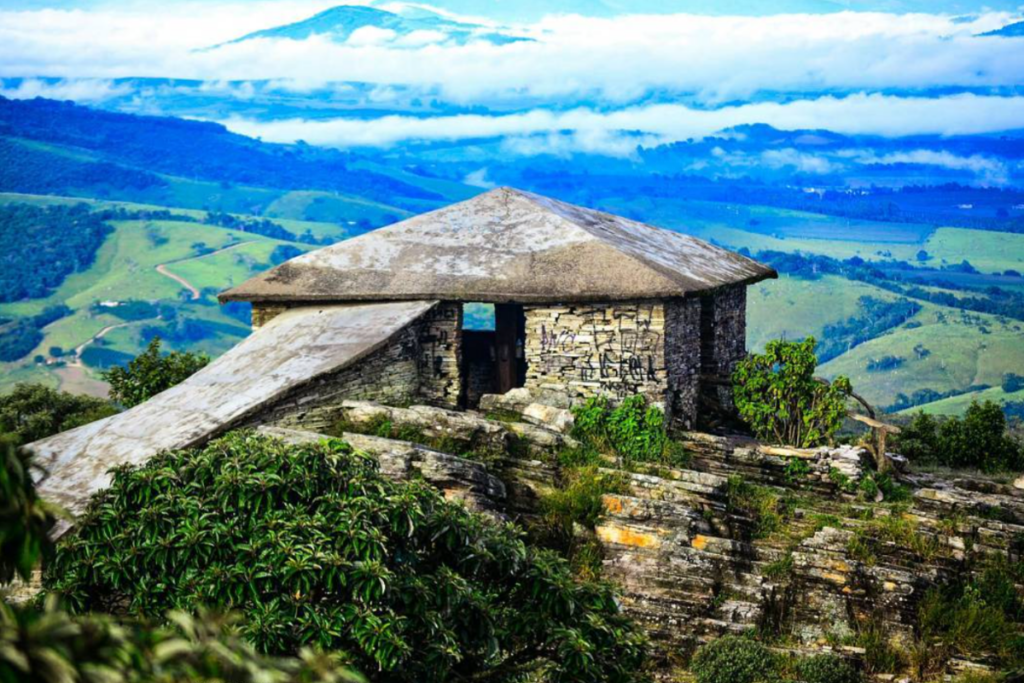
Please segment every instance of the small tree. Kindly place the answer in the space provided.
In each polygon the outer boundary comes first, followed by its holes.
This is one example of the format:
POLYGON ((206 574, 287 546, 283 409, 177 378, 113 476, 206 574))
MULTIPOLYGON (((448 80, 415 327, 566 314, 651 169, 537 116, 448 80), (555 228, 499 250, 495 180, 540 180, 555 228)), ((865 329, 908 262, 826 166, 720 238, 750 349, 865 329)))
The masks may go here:
POLYGON ((188 352, 172 352, 166 355, 160 353, 161 341, 159 337, 154 337, 150 342, 147 350, 128 363, 127 367, 115 367, 104 373, 103 377, 111 385, 110 398, 127 408, 131 408, 176 385, 207 365, 211 361, 207 355, 188 352))
POLYGON ((116 408, 108 401, 93 397, 76 395, 52 389, 40 384, 19 383, 11 393, 0 397, 0 434, 10 435, 17 443, 28 443, 117 413, 116 408))
POLYGON ((845 401, 853 392, 849 379, 839 376, 829 384, 814 378, 817 359, 814 353, 816 342, 812 336, 801 342, 777 340, 768 343, 764 354, 753 354, 739 363, 733 375, 733 398, 741 419, 748 424, 757 437, 775 443, 803 447, 813 447, 829 441, 841 425, 846 412, 845 401))

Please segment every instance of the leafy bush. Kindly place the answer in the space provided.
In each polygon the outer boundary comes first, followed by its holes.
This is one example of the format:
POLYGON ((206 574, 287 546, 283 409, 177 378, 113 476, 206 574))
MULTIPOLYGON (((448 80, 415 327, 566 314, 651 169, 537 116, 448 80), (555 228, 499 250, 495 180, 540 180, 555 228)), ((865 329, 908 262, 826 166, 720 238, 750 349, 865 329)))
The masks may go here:
POLYGON ((602 495, 618 493, 622 494, 630 492, 628 484, 621 475, 610 473, 603 473, 595 466, 585 466, 566 471, 563 476, 562 487, 547 495, 542 500, 542 511, 551 523, 571 534, 573 523, 592 529, 600 519, 604 511, 602 495))
POLYGON ((749 483, 737 474, 728 479, 726 492, 727 500, 727 508, 730 512, 742 514, 753 522, 753 538, 765 538, 778 531, 782 528, 791 511, 792 504, 771 488, 749 483))
POLYGON ((50 683, 140 681, 151 683, 224 683, 357 683, 363 679, 345 666, 343 657, 305 650, 296 658, 269 657, 256 652, 253 647, 240 638, 230 619, 202 613, 197 618, 177 611, 169 616, 170 626, 154 628, 145 623, 122 622, 100 615, 72 616, 58 608, 55 601, 49 600, 42 610, 26 607, 19 608, 0 603, 0 681, 26 683, 50 683))
POLYGON ((188 352, 173 352, 162 356, 160 352, 161 343, 159 337, 154 337, 150 342, 146 351, 128 363, 127 367, 115 367, 105 373, 104 378, 111 386, 110 395, 113 400, 127 408, 140 404, 155 395, 176 385, 207 365, 211 361, 207 355, 188 352))
POLYGON ((923 412, 918 414, 896 439, 895 446, 901 453, 913 462, 938 464, 956 468, 972 468, 990 472, 1024 469, 1024 446, 1006 433, 1007 424, 1005 414, 999 405, 990 401, 982 403, 972 402, 962 418, 952 417, 941 422, 923 412))
POLYGON ((645 650, 640 632, 621 614, 611 587, 596 582, 574 582, 567 562, 553 553, 528 547, 516 529, 470 513, 422 482, 396 483, 380 476, 377 463, 337 441, 297 446, 247 432, 238 431, 199 449, 161 454, 142 467, 115 469, 111 487, 97 496, 73 535, 62 541, 44 580, 77 610, 108 609, 148 615, 205 604, 237 609, 244 615, 243 632, 262 652, 285 653, 310 645, 350 652, 358 667, 385 680, 435 681, 481 677, 512 678, 539 671, 558 681, 629 681, 639 676, 645 650))
MULTIPOLYGON (((175 626, 154 628, 144 622, 116 622, 108 617, 96 615, 73 617, 59 609, 53 596, 48 597, 41 610, 32 606, 14 607, 0 601, 0 682, 67 683, 82 681, 144 681, 156 683, 176 683, 180 681, 219 683, 228 680, 238 683, 356 683, 362 679, 344 666, 340 656, 315 653, 305 648, 298 658, 272 658, 257 654, 252 646, 240 639, 231 618, 219 617, 201 611, 197 619, 181 613, 171 613, 168 618, 175 626)), ((31 473, 33 466, 31 455, 7 442, 0 451, 0 587, 18 577, 27 581, 42 557, 52 552, 50 532, 59 509, 38 498, 31 473)))
MULTIPOLYGON (((17 575, 26 581, 50 547, 48 534, 56 520, 57 509, 38 498, 32 474, 33 467, 30 453, 17 448, 8 439, 7 443, 0 441, 0 531, 0 584, 9 583, 17 575)), ((2 660, 2 648, 0 648, 0 660, 2 660)), ((0 676, 0 680, 7 680, 0 676)))
POLYGON ((0 396, 0 434, 10 435, 19 443, 28 443, 117 413, 116 408, 108 401, 102 399, 77 395, 55 390, 40 384, 19 383, 10 394, 0 396))
POLYGON ((1008 373, 1004 375, 1001 385, 1002 390, 1007 393, 1012 393, 1024 389, 1024 377, 1015 373, 1008 373))
POLYGON ((573 409, 574 419, 573 436, 600 451, 612 451, 627 463, 640 462, 673 465, 683 465, 688 461, 688 457, 679 444, 671 440, 666 431, 664 412, 656 407, 648 406, 646 398, 641 395, 633 395, 623 400, 612 409, 604 396, 593 397, 573 409))
POLYGON ((844 403, 852 390, 849 379, 839 376, 830 384, 821 383, 813 377, 817 361, 814 352, 816 341, 809 337, 802 342, 774 341, 768 343, 764 354, 753 354, 739 363, 733 375, 733 398, 740 416, 759 438, 777 443, 805 447, 815 446, 829 441, 839 428, 846 413, 844 403))
POLYGON ((1024 569, 1019 562, 1011 562, 1004 558, 990 558, 972 578, 946 586, 934 588, 925 595, 920 607, 919 626, 923 642, 934 646, 939 645, 948 652, 968 657, 986 654, 996 655, 1002 667, 1015 668, 1024 667, 1024 637, 1021 633, 1021 626, 1024 621, 1024 603, 1015 586, 1024 580, 1024 569))
POLYGON ((801 659, 796 663, 796 670, 802 683, 860 683, 863 677, 861 673, 844 659, 831 655, 820 655, 801 659))
POLYGON ((690 667, 698 683, 755 683, 772 680, 776 667, 775 658, 769 649, 760 643, 751 639, 734 636, 723 636, 701 647, 697 652, 690 667))

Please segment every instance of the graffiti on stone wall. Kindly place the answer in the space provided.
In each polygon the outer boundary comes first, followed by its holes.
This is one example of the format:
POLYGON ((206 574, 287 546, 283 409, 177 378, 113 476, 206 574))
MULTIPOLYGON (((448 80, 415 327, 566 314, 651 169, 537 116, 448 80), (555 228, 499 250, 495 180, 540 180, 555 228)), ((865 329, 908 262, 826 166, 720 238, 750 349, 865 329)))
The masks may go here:
POLYGON ((637 392, 644 384, 657 381, 656 374, 662 339, 661 333, 653 329, 654 305, 634 304, 610 309, 597 307, 574 311, 574 317, 582 318, 582 324, 563 327, 545 324, 540 327, 541 362, 547 374, 569 374, 579 381, 591 383, 600 383, 605 390, 623 396, 637 392))

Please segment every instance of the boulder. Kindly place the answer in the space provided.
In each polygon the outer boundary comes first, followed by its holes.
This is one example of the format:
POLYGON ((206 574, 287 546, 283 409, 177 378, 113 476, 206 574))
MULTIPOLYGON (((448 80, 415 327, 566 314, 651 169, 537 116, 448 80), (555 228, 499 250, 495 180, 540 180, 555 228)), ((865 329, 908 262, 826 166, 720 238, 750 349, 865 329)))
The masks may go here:
MULTIPOLYGON (((355 448, 376 456, 380 464, 381 474, 396 480, 409 480, 418 476, 440 490, 448 500, 461 501, 470 510, 487 513, 493 517, 505 518, 500 511, 506 498, 506 489, 502 481, 490 473, 484 464, 405 441, 345 432, 341 438, 355 448)), ((314 442, 330 438, 326 435, 296 430, 267 427, 260 427, 259 432, 296 444, 314 442)))

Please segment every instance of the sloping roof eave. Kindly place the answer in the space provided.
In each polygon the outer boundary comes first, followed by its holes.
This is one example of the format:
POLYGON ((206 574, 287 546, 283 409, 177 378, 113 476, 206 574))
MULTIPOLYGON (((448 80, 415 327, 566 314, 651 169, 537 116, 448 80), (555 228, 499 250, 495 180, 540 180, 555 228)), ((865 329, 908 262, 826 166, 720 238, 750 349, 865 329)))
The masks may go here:
POLYGON ((764 266, 764 271, 740 280, 703 288, 687 290, 683 288, 645 293, 641 295, 608 292, 578 293, 524 294, 505 292, 475 292, 467 294, 458 294, 453 292, 385 293, 304 294, 298 296, 287 293, 248 293, 243 290, 244 285, 224 291, 217 296, 220 303, 240 302, 273 304, 298 303, 321 304, 351 302, 447 301, 490 303, 516 303, 531 304, 576 302, 591 303, 631 300, 655 300, 707 295, 725 287, 738 286, 750 286, 766 280, 777 279, 779 275, 775 269, 764 266))

